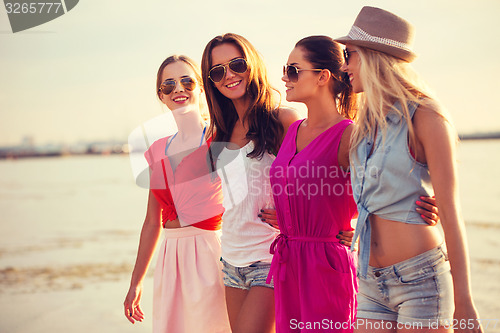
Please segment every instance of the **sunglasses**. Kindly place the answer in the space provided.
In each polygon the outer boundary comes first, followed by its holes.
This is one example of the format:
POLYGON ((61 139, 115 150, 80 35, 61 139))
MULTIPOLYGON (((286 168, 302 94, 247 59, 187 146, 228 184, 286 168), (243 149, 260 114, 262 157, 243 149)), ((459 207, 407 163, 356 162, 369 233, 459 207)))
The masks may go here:
POLYGON ((236 58, 224 64, 216 65, 210 69, 208 77, 215 83, 219 82, 225 77, 226 73, 226 66, 233 72, 239 74, 245 73, 247 71, 248 67, 246 60, 243 58, 236 58))
MULTIPOLYGON (((161 84, 159 90, 158 88, 158 92, 162 92, 165 96, 171 93, 175 88, 178 82, 172 79, 167 79, 161 84)), ((196 85, 196 83, 194 79, 190 77, 184 77, 180 79, 180 83, 186 90, 191 91, 195 89, 196 85)))
POLYGON ((283 67, 283 75, 286 75, 291 82, 297 82, 299 77, 299 72, 302 71, 311 71, 320 72, 324 69, 299 69, 296 67, 292 65, 286 65, 284 66, 283 67))
POLYGON ((345 63, 347 65, 349 65, 349 59, 351 55, 351 53, 356 53, 357 51, 352 50, 350 51, 346 49, 343 50, 343 51, 345 63))

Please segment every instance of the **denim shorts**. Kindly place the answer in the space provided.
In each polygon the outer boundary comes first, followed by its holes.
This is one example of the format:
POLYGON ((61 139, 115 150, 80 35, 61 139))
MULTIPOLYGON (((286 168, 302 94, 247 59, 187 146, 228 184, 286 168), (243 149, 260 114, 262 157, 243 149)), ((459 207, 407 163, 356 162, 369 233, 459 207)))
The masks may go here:
POLYGON ((228 263, 224 259, 220 258, 224 268, 222 270, 224 274, 223 278, 225 287, 230 287, 248 290, 253 287, 259 286, 271 288, 275 288, 273 282, 267 285, 266 280, 269 273, 271 264, 259 261, 244 267, 236 267, 228 263))
POLYGON ((391 266, 379 268, 369 266, 366 278, 359 276, 358 313, 358 318, 381 320, 416 325, 415 327, 433 327, 451 325, 454 311, 453 285, 449 262, 445 249, 440 246, 433 249, 391 266))

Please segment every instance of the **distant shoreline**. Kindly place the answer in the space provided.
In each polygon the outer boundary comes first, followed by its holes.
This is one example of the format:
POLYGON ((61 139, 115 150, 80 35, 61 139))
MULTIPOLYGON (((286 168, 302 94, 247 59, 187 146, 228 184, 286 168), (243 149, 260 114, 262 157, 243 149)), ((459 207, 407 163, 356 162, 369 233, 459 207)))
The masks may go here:
MULTIPOLYGON (((82 155, 100 155, 123 154, 128 154, 128 146, 126 143, 108 142, 101 142, 99 143, 89 144, 78 147, 78 149, 73 149, 63 145, 48 148, 33 146, 28 146, 0 147, 0 160, 5 159, 33 158, 44 157, 56 157, 82 155)), ((484 133, 462 134, 458 134, 460 141, 479 140, 496 140, 500 139, 500 132, 494 133, 484 133)))
POLYGON ((14 152, 4 153, 0 150, 0 160, 6 159, 8 160, 12 160, 28 158, 40 158, 61 157, 72 156, 95 155, 101 155, 105 156, 110 155, 128 155, 128 152, 89 152, 79 153, 57 152, 52 152, 48 153, 40 152, 41 153, 35 152, 14 152))
POLYGON ((460 141, 461 140, 491 140, 500 139, 500 133, 478 133, 476 134, 459 134, 460 141))

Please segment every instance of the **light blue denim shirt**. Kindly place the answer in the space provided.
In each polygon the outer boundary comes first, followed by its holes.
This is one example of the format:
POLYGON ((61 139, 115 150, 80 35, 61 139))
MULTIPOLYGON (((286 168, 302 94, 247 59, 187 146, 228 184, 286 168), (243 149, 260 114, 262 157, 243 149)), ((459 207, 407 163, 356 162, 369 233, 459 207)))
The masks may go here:
MULTIPOLYGON (((359 265, 358 271, 361 276, 366 276, 370 254, 371 228, 369 219, 370 213, 389 220, 412 224, 426 224, 416 210, 416 202, 420 196, 433 196, 433 190, 427 165, 420 163, 413 158, 410 152, 408 142, 408 127, 402 113, 392 110, 387 113, 387 129, 384 143, 380 130, 375 140, 368 137, 364 138, 356 149, 357 159, 352 152, 350 158, 351 166, 351 179, 353 190, 353 196, 356 201, 359 215, 353 241, 352 251, 358 236, 360 240, 359 265), (375 146, 370 156, 374 144, 375 146)), ((409 111, 412 118, 418 105, 414 103, 408 103, 409 111)), ((393 106, 401 111, 401 105, 397 101, 393 106)))

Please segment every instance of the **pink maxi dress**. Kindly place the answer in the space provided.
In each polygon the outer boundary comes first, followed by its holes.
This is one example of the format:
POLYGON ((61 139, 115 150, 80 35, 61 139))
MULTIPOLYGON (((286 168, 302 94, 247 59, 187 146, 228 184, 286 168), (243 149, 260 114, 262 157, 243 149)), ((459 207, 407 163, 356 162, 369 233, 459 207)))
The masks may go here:
POLYGON ((296 139, 301 120, 291 125, 270 171, 271 182, 281 233, 276 239, 270 249, 274 255, 268 280, 273 277, 275 289, 276 332, 352 332, 356 314, 356 295, 358 287, 356 277, 357 253, 340 243, 336 236, 342 230, 352 230, 350 222, 356 211, 356 206, 352 196, 350 174, 339 167, 338 160, 338 149, 343 132, 352 121, 344 120, 326 130, 318 136, 297 154, 296 139))

